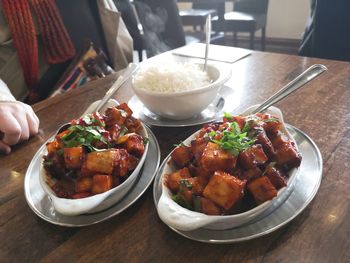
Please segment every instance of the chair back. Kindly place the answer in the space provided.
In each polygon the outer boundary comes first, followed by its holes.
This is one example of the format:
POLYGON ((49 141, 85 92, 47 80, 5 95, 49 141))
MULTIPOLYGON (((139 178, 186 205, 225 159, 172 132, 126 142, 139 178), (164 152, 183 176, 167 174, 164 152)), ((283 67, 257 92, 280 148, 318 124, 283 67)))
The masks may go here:
POLYGON ((234 11, 242 12, 246 13, 261 14, 267 14, 269 0, 239 0, 241 1, 236 1, 234 4, 234 11))
POLYGON ((218 23, 213 25, 213 29, 216 31, 221 31, 223 27, 224 22, 225 8, 225 1, 223 0, 193 0, 192 7, 194 9, 211 9, 216 10, 218 18, 218 23))

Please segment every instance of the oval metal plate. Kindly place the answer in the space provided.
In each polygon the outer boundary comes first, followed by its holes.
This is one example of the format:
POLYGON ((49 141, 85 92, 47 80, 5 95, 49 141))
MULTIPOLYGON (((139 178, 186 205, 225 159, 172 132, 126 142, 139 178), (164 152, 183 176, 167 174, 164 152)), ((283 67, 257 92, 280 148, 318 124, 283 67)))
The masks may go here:
MULTIPOLYGON (((186 232, 171 228, 173 230, 184 237, 201 242, 212 243, 232 243, 244 241, 256 238, 270 233, 287 224, 303 211, 312 200, 318 191, 322 177, 322 171, 323 167, 321 154, 316 144, 302 131, 286 123, 286 127, 295 140, 303 157, 299 172, 296 179, 294 189, 286 201, 272 211, 268 210, 252 222, 235 228, 224 230, 211 230, 202 228, 197 230, 186 232)), ((156 175, 153 191, 155 205, 157 206, 162 190, 160 179, 164 165, 168 161, 166 157, 156 175)))

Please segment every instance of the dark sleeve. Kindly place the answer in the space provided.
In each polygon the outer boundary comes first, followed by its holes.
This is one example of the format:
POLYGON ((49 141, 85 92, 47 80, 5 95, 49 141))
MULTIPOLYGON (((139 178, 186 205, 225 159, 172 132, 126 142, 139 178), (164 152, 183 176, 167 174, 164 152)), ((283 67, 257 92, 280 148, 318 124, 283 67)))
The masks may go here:
POLYGON ((144 41, 146 52, 149 57, 166 51, 172 49, 185 45, 185 36, 179 14, 179 11, 175 0, 137 0, 135 3, 139 17, 144 29, 144 41))
MULTIPOLYGON (((99 16, 97 4, 97 0, 60 0, 55 2, 59 10, 65 26, 71 38, 76 50, 77 54, 83 49, 86 48, 87 41, 92 41, 95 45, 97 47, 103 50, 108 57, 108 52, 106 45, 102 27, 99 16)), ((39 81, 38 88, 41 99, 45 98, 50 94, 52 89, 70 64, 70 60, 60 64, 51 65, 39 81)))
POLYGON ((312 3, 311 18, 311 22, 309 26, 306 30, 304 36, 300 50, 301 55, 314 57, 350 61, 350 17, 348 13, 350 9, 350 1, 346 0, 314 0, 312 3))

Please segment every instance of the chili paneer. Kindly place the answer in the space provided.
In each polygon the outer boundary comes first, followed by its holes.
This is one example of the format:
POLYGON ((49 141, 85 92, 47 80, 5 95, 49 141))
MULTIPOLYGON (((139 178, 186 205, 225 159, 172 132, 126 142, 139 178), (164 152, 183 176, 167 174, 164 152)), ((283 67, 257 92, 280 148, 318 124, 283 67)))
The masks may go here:
POLYGON ((46 145, 48 153, 44 157, 44 167, 48 176, 52 177, 55 182, 51 187, 58 197, 73 199, 82 198, 105 192, 117 186, 127 179, 128 177, 136 167, 145 150, 145 143, 147 143, 147 139, 142 137, 139 133, 142 129, 141 122, 132 116, 132 112, 128 105, 124 103, 114 107, 108 108, 103 115, 97 112, 85 116, 76 120, 72 120, 68 129, 56 135, 54 140, 46 145))
POLYGON ((242 212, 243 203, 249 201, 254 205, 246 206, 246 210, 272 199, 277 195, 278 190, 286 186, 288 179, 288 173, 291 169, 299 166, 302 158, 295 144, 282 130, 282 122, 277 118, 269 114, 259 114, 244 116, 232 116, 226 113, 223 121, 205 125, 199 132, 194 140, 188 145, 181 144, 172 152, 170 160, 177 170, 170 174, 165 175, 167 187, 172 191, 172 199, 185 208, 210 215, 221 215, 235 213, 235 208, 239 206, 242 212))

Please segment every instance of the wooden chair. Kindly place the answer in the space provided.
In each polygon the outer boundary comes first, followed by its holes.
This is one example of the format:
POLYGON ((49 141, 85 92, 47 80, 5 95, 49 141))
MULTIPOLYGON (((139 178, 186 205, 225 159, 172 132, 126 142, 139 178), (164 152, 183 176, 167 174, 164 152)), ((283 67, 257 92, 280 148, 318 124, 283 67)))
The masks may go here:
POLYGON ((194 0, 190 1, 186 0, 180 0, 177 2, 192 2, 192 9, 184 10, 179 12, 183 25, 190 25, 194 27, 194 32, 185 32, 186 36, 187 43, 189 43, 188 39, 194 38, 196 42, 205 42, 204 24, 209 13, 216 21, 212 28, 213 30, 211 38, 211 43, 216 44, 223 44, 224 42, 223 24, 225 9, 225 0, 194 0), (196 30, 198 25, 200 26, 200 31, 196 30))
POLYGON ((248 32, 250 35, 250 48, 254 49, 255 32, 261 29, 261 49, 265 50, 266 29, 267 17, 267 13, 269 0, 239 0, 234 3, 234 11, 225 13, 224 18, 224 28, 225 32, 233 32, 234 44, 236 47, 237 43, 237 32, 248 32))

